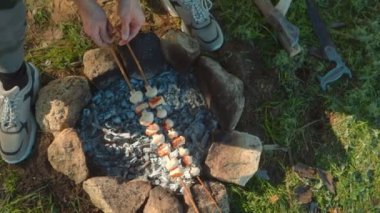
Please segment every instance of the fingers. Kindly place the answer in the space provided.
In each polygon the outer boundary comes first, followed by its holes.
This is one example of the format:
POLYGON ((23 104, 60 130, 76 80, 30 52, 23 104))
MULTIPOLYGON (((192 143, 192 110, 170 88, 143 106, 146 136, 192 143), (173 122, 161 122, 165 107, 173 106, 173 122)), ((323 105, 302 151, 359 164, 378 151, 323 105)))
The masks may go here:
POLYGON ((101 25, 100 28, 99 35, 100 33, 100 38, 102 39, 103 43, 104 43, 108 45, 112 43, 112 39, 109 33, 108 27, 109 25, 108 21, 105 25, 101 25))

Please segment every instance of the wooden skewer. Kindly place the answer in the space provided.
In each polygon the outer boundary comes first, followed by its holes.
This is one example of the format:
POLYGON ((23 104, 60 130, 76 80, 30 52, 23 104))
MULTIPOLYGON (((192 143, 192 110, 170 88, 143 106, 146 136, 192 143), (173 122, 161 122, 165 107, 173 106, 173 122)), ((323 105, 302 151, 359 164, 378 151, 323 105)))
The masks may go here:
POLYGON ((187 196, 187 197, 189 200, 196 213, 199 213, 199 211, 195 203, 191 193, 189 189, 184 183, 181 179, 180 182, 180 183, 184 190, 184 195, 187 196))
POLYGON ((116 63, 119 68, 122 75, 123 75, 124 79, 126 82, 131 92, 132 91, 134 90, 130 81, 126 73, 127 73, 125 68, 120 60, 120 58, 119 58, 115 49, 115 47, 110 47, 111 51, 112 54, 116 63))
POLYGON ((204 183, 198 175, 197 177, 196 177, 198 181, 204 189, 205 189, 206 193, 210 199, 211 199, 218 210, 218 212, 222 213, 222 211, 220 207, 218 206, 217 202, 214 198, 211 193, 207 188, 204 183))
POLYGON ((139 71, 142 76, 146 86, 149 86, 149 84, 146 77, 141 65, 134 52, 129 43, 127 43, 127 48, 128 46, 129 51, 133 58, 137 66, 139 71))

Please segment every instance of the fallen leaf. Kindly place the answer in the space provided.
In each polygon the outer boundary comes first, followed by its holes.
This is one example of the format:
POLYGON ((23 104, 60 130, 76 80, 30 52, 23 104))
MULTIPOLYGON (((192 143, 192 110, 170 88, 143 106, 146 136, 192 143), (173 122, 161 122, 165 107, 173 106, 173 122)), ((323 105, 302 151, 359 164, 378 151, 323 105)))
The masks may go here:
POLYGON ((307 165, 300 163, 298 163, 292 167, 295 172, 302 178, 311 178, 316 179, 317 177, 317 173, 316 169, 307 165))
POLYGON ((323 182, 331 193, 335 194, 335 190, 333 177, 329 172, 319 169, 318 168, 318 173, 320 177, 323 182))
POLYGON ((276 195, 274 195, 269 198, 269 202, 272 204, 275 204, 279 199, 280 198, 276 195))

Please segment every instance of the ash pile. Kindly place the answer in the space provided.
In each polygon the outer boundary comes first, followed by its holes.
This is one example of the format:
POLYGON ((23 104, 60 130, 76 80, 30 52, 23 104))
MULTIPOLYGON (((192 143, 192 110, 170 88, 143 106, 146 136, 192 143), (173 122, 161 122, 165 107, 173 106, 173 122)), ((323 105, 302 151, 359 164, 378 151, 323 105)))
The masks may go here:
MULTIPOLYGON (((157 153, 157 144, 152 143, 152 139, 146 135, 146 128, 139 123, 140 115, 136 111, 136 106, 130 102, 130 91, 124 80, 119 80, 106 89, 97 91, 94 95, 89 105, 82 112, 78 128, 88 160, 107 175, 120 177, 129 180, 138 178, 148 180, 154 185, 158 185, 178 192, 182 186, 173 177, 173 171, 182 172, 181 178, 184 183, 192 183, 192 177, 199 175, 199 170, 207 152, 208 144, 211 133, 217 126, 215 118, 207 108, 202 95, 199 90, 192 74, 188 73, 178 73, 168 67, 168 70, 150 79, 148 84, 158 89, 158 95, 163 97, 166 102, 157 109, 145 109, 154 114, 154 123, 160 126, 170 125, 176 128, 174 132, 165 133, 165 138, 172 137, 171 134, 183 136, 186 140, 185 145, 178 149, 172 150, 164 157, 157 153), (181 155, 191 153, 191 158, 179 160, 179 165, 192 164, 180 171, 176 170, 171 171, 168 165, 173 164, 170 159, 181 159, 181 155), (165 111, 164 115, 156 116, 159 110, 165 111)), ((131 82, 134 90, 145 91, 144 82, 133 78, 131 82)))

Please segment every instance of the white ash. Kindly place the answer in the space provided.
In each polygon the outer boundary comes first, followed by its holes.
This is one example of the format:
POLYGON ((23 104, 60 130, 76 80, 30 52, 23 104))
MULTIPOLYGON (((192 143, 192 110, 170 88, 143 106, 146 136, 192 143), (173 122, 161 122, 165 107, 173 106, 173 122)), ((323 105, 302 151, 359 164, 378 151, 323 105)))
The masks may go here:
MULTIPOLYGON (((169 172, 165 167, 167 159, 156 155, 157 148, 145 134, 145 127, 140 125, 139 117, 135 112, 135 105, 129 102, 130 92, 124 81, 120 80, 105 90, 97 91, 88 107, 83 110, 78 129, 84 145, 86 153, 90 160, 105 171, 108 175, 121 177, 127 179, 144 178, 151 181, 152 185, 160 185, 171 190, 180 192, 180 184, 169 177, 169 172)), ((166 119, 155 117, 153 122, 162 125, 168 117, 173 120, 175 129, 178 133, 186 138, 186 146, 193 157, 193 165, 200 166, 207 150, 210 132, 216 128, 217 124, 213 116, 206 108, 205 103, 193 77, 191 74, 179 74, 173 71, 167 71, 149 80, 150 85, 157 88, 159 96, 163 96, 166 104, 159 107, 167 111, 166 119)), ((133 88, 140 91, 145 91, 144 82, 132 79, 133 88)), ((185 183, 192 183, 190 167, 184 169, 183 179, 185 183)), ((179 156, 178 151, 172 150, 170 157, 179 156)), ((147 109, 156 114, 156 109, 147 109)), ((167 134, 161 130, 160 133, 164 133, 168 140, 167 134)), ((144 102, 148 102, 146 96, 144 102)))

